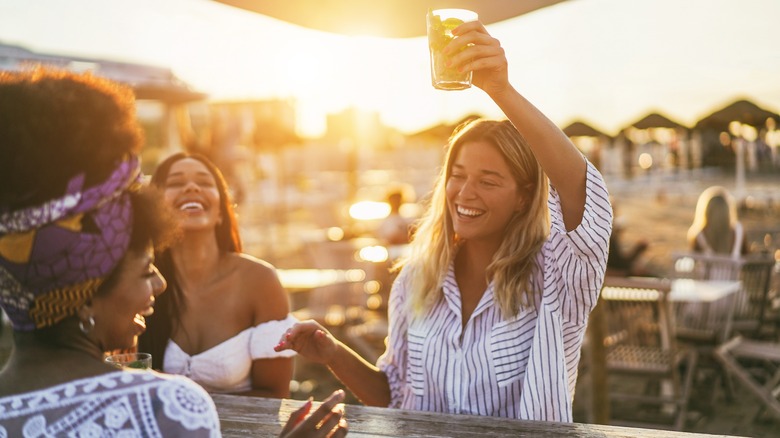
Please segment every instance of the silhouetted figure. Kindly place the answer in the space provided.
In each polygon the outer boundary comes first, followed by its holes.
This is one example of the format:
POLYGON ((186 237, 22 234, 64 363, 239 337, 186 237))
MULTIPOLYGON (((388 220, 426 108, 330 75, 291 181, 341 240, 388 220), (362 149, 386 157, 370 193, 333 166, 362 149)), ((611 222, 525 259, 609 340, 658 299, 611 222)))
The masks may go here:
POLYGON ((623 241, 623 237, 625 230, 625 222, 624 218, 618 215, 616 203, 612 201, 614 222, 609 244, 609 256, 607 266, 607 275, 614 276, 646 276, 651 275, 643 265, 641 257, 649 247, 647 240, 641 239, 629 247, 623 241))
POLYGON ((695 252, 701 252, 707 254, 715 254, 726 255, 736 258, 748 252, 749 248, 744 233, 743 227, 738 218, 737 205, 735 200, 728 190, 720 186, 711 186, 703 191, 698 198, 693 222, 688 231, 687 236, 690 249, 695 252))
POLYGON ((391 245, 401 245, 409 242, 411 228, 411 221, 400 214, 400 208, 403 203, 403 193, 399 190, 392 190, 387 197, 387 202, 391 209, 389 215, 382 221, 377 230, 377 237, 385 243, 391 245))

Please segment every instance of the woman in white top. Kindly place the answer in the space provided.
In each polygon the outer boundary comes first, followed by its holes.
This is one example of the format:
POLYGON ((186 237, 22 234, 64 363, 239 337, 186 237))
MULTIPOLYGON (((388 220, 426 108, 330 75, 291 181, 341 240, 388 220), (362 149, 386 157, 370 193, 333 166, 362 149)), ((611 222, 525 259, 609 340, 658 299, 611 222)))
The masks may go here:
POLYGON ((572 403, 582 342, 590 311, 594 308, 605 273, 612 214, 606 189, 600 175, 563 133, 509 84, 504 50, 478 21, 455 28, 456 37, 447 49, 454 65, 473 72, 473 84, 485 91, 508 117, 507 121, 476 120, 458 128, 451 137, 445 165, 434 189, 429 208, 412 239, 411 250, 390 293, 388 348, 373 367, 312 321, 299 323, 282 338, 276 349, 292 349, 309 358, 326 364, 365 404, 412 409, 554 421, 572 421, 572 403))
POLYGON ((157 168, 152 178, 152 184, 161 188, 167 203, 177 210, 183 235, 171 248, 157 255, 157 263, 168 282, 168 291, 158 302, 158 310, 149 321, 147 333, 139 340, 139 350, 151 352, 155 369, 190 377, 210 392, 233 393, 280 398, 289 397, 289 383, 293 373, 292 352, 277 353, 272 349, 280 335, 296 321, 289 313, 289 301, 273 266, 263 261, 242 253, 238 229, 227 186, 218 168, 205 157, 197 154, 178 153, 164 160, 157 168))
POLYGON ((711 186, 704 190, 698 198, 693 222, 688 231, 687 237, 692 251, 701 253, 726 255, 737 258, 749 251, 745 240, 742 225, 738 219, 736 202, 728 190, 721 186, 711 186))

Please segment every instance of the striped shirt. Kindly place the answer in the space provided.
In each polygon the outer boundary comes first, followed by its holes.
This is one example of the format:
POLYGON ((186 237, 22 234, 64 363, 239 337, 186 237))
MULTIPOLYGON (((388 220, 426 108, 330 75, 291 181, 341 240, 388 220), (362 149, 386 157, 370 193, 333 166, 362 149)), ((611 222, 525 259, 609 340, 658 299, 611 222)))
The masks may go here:
POLYGON ((567 234, 563 221, 559 196, 551 186, 548 205, 551 217, 551 233, 535 260, 540 268, 532 279, 534 290, 543 292, 536 299, 536 309, 522 309, 509 321, 503 317, 490 284, 464 327, 462 323, 460 294, 452 265, 443 285, 443 297, 422 316, 411 319, 408 309, 409 279, 402 270, 392 289, 389 305, 389 330, 386 350, 376 364, 387 376, 391 391, 390 407, 406 409, 564 422, 572 422, 572 404, 582 343, 590 311, 594 308, 605 274, 612 215, 607 191, 602 177, 592 164, 588 163, 585 212, 580 225, 567 234))

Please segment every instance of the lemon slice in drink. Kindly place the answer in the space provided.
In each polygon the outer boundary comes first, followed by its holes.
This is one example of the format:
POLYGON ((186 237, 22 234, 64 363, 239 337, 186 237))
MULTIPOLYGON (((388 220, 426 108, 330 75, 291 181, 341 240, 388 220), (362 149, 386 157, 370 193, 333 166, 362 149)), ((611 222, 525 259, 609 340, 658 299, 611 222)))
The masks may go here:
POLYGON ((451 30, 455 28, 464 23, 462 20, 454 17, 449 17, 442 22, 443 25, 446 29, 451 30))

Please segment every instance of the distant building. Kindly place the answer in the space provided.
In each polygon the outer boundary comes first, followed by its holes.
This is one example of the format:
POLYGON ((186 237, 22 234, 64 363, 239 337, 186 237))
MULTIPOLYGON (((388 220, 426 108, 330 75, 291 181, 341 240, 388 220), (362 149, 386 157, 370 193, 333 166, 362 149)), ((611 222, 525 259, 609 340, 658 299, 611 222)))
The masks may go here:
POLYGON ((103 59, 37 53, 19 46, 8 45, 0 43, 0 70, 17 71, 40 64, 78 72, 91 71, 96 75, 108 78, 131 86, 135 92, 137 99, 159 100, 169 104, 182 103, 205 99, 206 95, 192 90, 190 86, 175 76, 172 71, 168 68, 135 63, 121 62, 103 59))
POLYGON ((384 125, 378 113, 373 111, 367 111, 354 108, 348 108, 339 113, 326 115, 326 132, 324 136, 325 140, 334 140, 340 143, 347 141, 361 150, 369 149, 376 150, 393 148, 396 132, 384 125))
POLYGON ((181 148, 181 138, 173 115, 174 109, 190 102, 205 100, 206 94, 195 91, 168 68, 137 63, 121 62, 103 59, 40 53, 34 52, 22 47, 0 43, 0 70, 9 71, 19 71, 40 65, 49 66, 76 72, 91 72, 96 75, 126 84, 133 89, 137 102, 137 116, 145 132, 146 145, 144 149, 142 162, 145 172, 150 172, 160 157, 181 148))

